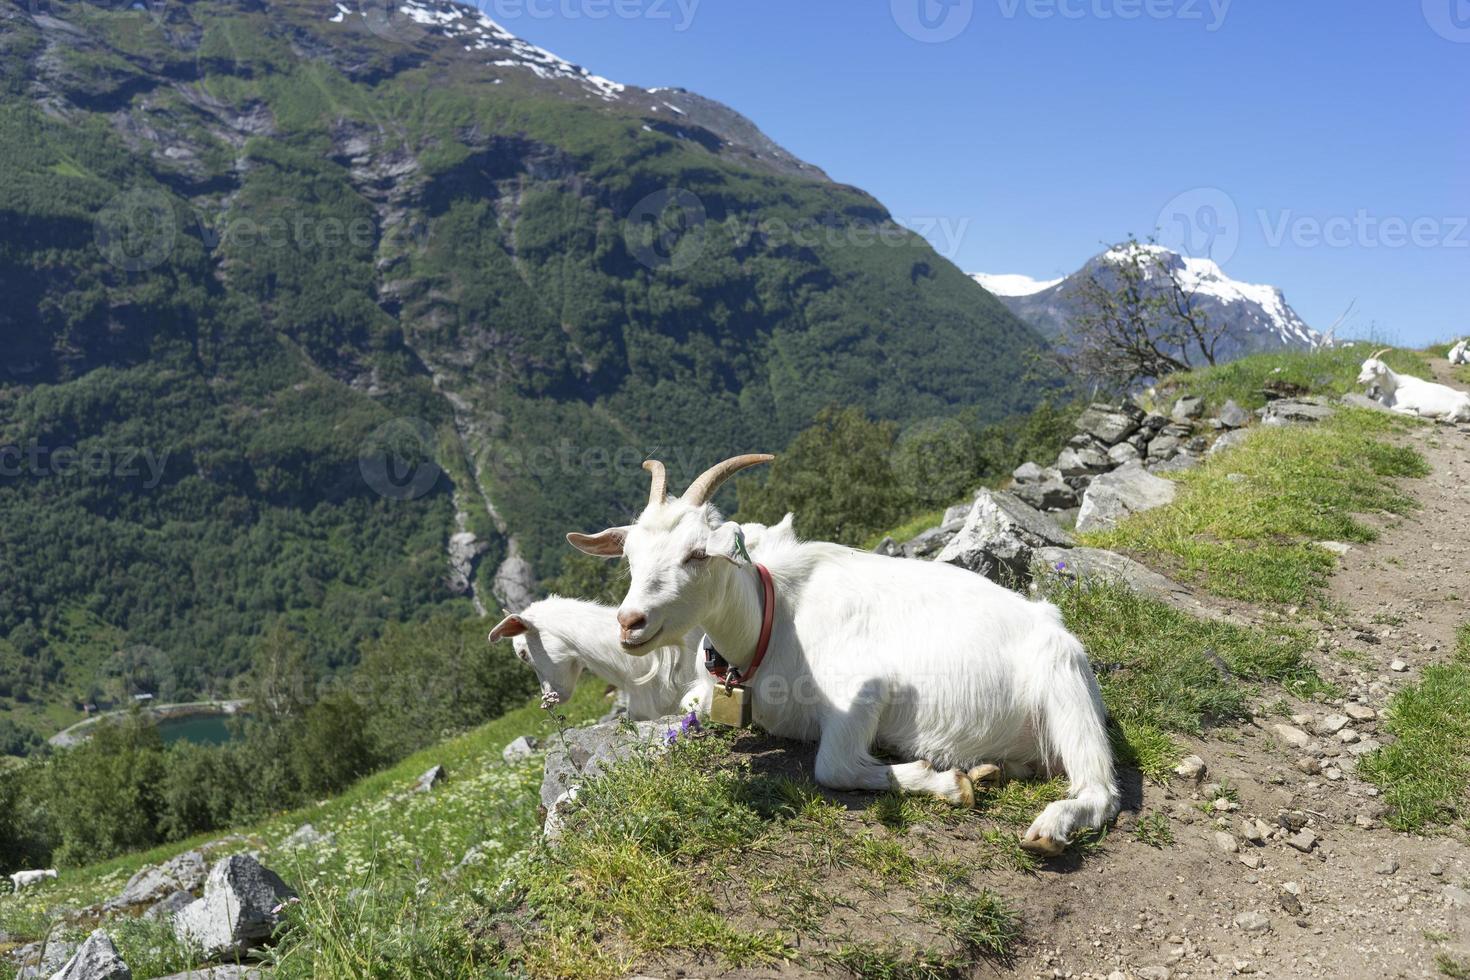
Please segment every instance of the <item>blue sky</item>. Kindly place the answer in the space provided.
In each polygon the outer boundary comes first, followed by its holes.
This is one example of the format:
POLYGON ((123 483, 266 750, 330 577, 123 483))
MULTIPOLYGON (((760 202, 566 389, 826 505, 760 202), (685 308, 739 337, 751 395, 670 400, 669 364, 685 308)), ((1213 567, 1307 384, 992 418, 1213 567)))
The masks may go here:
POLYGON ((681 86, 733 105, 794 153, 876 196, 901 220, 924 231, 965 271, 1017 272, 1048 279, 1075 270, 1105 242, 1161 230, 1164 243, 1181 246, 1186 229, 1196 255, 1209 246, 1234 278, 1277 284, 1310 325, 1325 329, 1356 299, 1356 311, 1345 331, 1408 344, 1470 333, 1470 0, 636 0, 481 0, 480 7, 511 31, 610 78, 642 86, 681 86))

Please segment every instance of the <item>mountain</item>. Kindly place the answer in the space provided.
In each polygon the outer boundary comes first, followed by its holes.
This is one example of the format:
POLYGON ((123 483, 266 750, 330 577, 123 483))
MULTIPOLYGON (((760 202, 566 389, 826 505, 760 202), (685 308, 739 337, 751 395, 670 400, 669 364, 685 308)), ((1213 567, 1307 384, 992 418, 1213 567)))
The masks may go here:
POLYGON ((522 601, 563 559, 562 533, 628 515, 647 491, 640 460, 656 452, 682 480, 729 451, 779 448, 831 402, 905 422, 968 407, 991 420, 1027 408, 1032 394, 988 365, 1024 357, 1041 339, 866 195, 787 153, 731 108, 676 88, 646 90, 608 80, 518 38, 470 6, 415 0, 393 5, 301 0, 200 0, 186 4, 0 0, 0 385, 0 711, 59 728, 58 702, 221 692, 249 664, 263 637, 282 624, 309 638, 313 670, 342 669, 386 622, 522 601))
MULTIPOLYGON (((1196 308, 1204 312, 1212 324, 1224 324, 1226 334, 1218 350, 1221 360, 1232 360, 1250 353, 1276 349, 1306 349, 1323 343, 1323 336, 1308 326, 1286 301, 1281 289, 1231 279, 1213 260, 1182 256, 1159 245, 1140 245, 1154 254, 1163 268, 1176 270, 1182 286, 1193 292, 1196 308)), ((971 277, 1003 302, 1013 312, 1049 339, 1063 337, 1079 312, 1082 299, 1081 285, 1095 274, 1106 284, 1109 266, 1122 254, 1112 249, 1092 258, 1079 271, 1060 279, 1042 281, 1015 274, 975 274, 971 277)))

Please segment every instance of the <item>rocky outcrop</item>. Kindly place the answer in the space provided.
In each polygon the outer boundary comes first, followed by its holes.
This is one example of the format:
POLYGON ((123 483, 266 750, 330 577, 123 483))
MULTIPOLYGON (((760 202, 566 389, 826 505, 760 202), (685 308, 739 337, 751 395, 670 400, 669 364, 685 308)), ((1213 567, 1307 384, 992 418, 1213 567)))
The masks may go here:
POLYGON ((174 931, 179 941, 207 961, 243 955, 269 941, 280 922, 280 908, 294 893, 281 878, 248 855, 235 855, 222 860, 213 867, 205 883, 203 897, 180 910, 174 917, 174 931))
POLYGON ((540 743, 535 737, 522 735, 506 745, 502 752, 502 759, 509 764, 514 764, 530 757, 539 749, 540 743))
POLYGON ((82 944, 52 980, 132 980, 132 972, 119 954, 111 939, 106 932, 99 930, 93 932, 82 944))
POLYGON ((1305 397, 1301 398, 1283 398, 1269 402, 1262 412, 1262 424, 1270 426, 1280 426, 1317 423, 1325 420, 1335 414, 1335 410, 1322 397, 1305 397))
POLYGON ((935 559, 962 567, 1009 586, 1029 576, 1033 549, 1074 544, 1071 537, 1050 519, 1012 494, 1000 491, 980 490, 965 523, 935 559))
POLYGON ((566 731, 564 737, 552 740, 548 747, 540 796, 541 810, 544 816, 543 833, 548 841, 555 841, 562 832, 565 809, 574 801, 581 786, 587 781, 599 775, 616 762, 643 751, 658 751, 667 745, 667 734, 678 730, 684 719, 677 715, 630 725, 623 722, 602 723, 566 731))
POLYGON ((1134 461, 1092 481, 1083 496, 1077 523, 1077 531, 1084 532, 1109 529, 1130 515, 1169 504, 1175 497, 1176 485, 1147 471, 1141 463, 1134 461))
POLYGON ((411 791, 418 793, 430 792, 442 783, 447 777, 447 773, 442 765, 435 765, 417 779, 411 791))
POLYGON ((178 855, 161 865, 145 867, 132 876, 118 895, 104 903, 103 910, 111 912, 154 903, 174 892, 195 892, 204 886, 208 870, 203 852, 192 850, 178 855))

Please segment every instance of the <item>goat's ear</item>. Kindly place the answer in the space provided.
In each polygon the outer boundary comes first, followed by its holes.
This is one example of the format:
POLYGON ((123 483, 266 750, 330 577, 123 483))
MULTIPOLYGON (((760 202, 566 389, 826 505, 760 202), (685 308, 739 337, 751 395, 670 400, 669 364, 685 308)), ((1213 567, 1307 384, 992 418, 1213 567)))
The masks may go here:
POLYGON ((518 615, 511 615, 504 618, 490 633, 488 639, 493 643, 505 638, 510 638, 522 635, 531 629, 530 625, 518 615))
POLYGON ((790 533, 794 533, 794 512, 788 512, 777 525, 774 526, 774 529, 790 533))
POLYGON ((610 558, 622 557, 624 550, 624 544, 628 530, 627 526, 608 529, 593 535, 572 532, 566 535, 569 544, 586 554, 599 557, 610 558))
POLYGON ((739 567, 752 563, 747 549, 743 529, 739 524, 734 522, 726 522, 712 532, 706 543, 706 551, 709 556, 724 558, 739 567))

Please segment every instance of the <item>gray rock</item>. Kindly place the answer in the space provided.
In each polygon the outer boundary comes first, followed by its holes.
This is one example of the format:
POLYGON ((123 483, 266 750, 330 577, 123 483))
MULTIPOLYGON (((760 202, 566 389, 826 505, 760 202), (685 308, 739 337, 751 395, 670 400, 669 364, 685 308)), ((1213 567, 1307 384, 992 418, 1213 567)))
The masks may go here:
POLYGON ((1151 461, 1168 459, 1177 453, 1183 441, 1178 437, 1173 435, 1159 434, 1148 445, 1147 459, 1151 461))
POLYGON ((1270 918, 1263 912, 1252 910, 1237 914, 1234 918, 1234 923, 1236 927, 1247 933, 1256 934, 1269 931, 1271 927, 1270 918))
POLYGON ((963 524, 973 506, 973 500, 954 505, 946 509, 940 526, 946 528, 953 527, 957 528, 963 524))
POLYGON ((1075 490, 1059 479, 1047 482, 1021 485, 1013 487, 1011 491, 1018 498, 1030 506, 1044 512, 1052 512, 1069 509, 1078 505, 1078 496, 1075 490))
POLYGON ((143 913, 142 918, 150 920, 159 920, 168 921, 180 910, 195 901, 195 897, 191 892, 180 890, 171 893, 160 900, 143 913))
POLYGON ((264 970, 258 967, 233 964, 226 964, 212 967, 190 970, 158 979, 161 980, 264 980, 268 975, 264 970))
POLYGON ((1076 425, 1078 430, 1091 436, 1108 446, 1116 445, 1138 430, 1143 419, 1143 413, 1132 405, 1116 406, 1094 403, 1078 418, 1076 425))
POLYGON ((1192 469, 1201 463, 1201 456, 1193 452, 1187 452, 1181 451, 1168 459, 1156 462, 1150 463, 1147 468, 1149 472, 1154 473, 1177 472, 1192 469))
POLYGON ((1224 853, 1233 854, 1239 852, 1239 846, 1232 834, 1224 831, 1216 831, 1214 838, 1217 849, 1224 853))
POLYGON ((80 946, 77 942, 57 938, 45 943, 44 950, 41 943, 30 944, 14 951, 9 955, 19 966, 15 980, 37 980, 37 978, 50 978, 68 962, 80 946))
POLYGON ((560 834, 565 806, 575 800, 579 786, 599 775, 615 762, 643 751, 662 751, 665 745, 665 735, 682 721, 681 715, 635 723, 605 723, 568 730, 563 738, 554 739, 548 745, 540 796, 541 806, 546 816, 542 834, 550 841, 555 841, 560 834))
POLYGON ((1377 711, 1369 706, 1359 703, 1351 702, 1344 705, 1343 713, 1356 722, 1370 721, 1377 718, 1377 711))
POLYGON ((1113 463, 1120 466, 1143 458, 1143 454, 1135 444, 1127 442, 1122 442, 1111 447, 1107 455, 1113 463))
POLYGON ((890 536, 885 536, 873 549, 873 553, 889 557, 899 557, 903 555, 903 548, 890 536))
POLYGON ((1345 406, 1373 410, 1393 414, 1392 410, 1386 407, 1380 402, 1361 393, 1353 392, 1342 395, 1341 401, 1345 406))
POLYGON ((1321 399, 1281 399, 1268 403, 1262 418, 1263 425, 1282 426, 1298 424, 1308 424, 1320 422, 1335 414, 1334 409, 1322 403, 1321 399))
POLYGON ((1010 493, 981 490, 966 523, 934 560, 962 567, 1004 584, 1011 584, 1029 576, 1033 551, 1038 548, 1074 545, 1072 537, 1037 510, 1010 493))
POLYGON ((1041 548, 1033 552, 1033 569, 1036 574, 1046 574, 1072 581, 1118 581, 1135 592, 1174 605, 1193 606, 1188 589, 1126 556, 1102 549, 1078 547, 1074 548, 1041 548))
POLYGON ((52 980, 131 980, 132 972, 123 960, 106 932, 100 930, 92 932, 52 980))
POLYGON ((1200 417, 1203 413, 1204 403, 1202 398, 1195 396, 1185 396, 1178 399, 1173 407, 1170 416, 1171 420, 1177 423, 1183 423, 1200 417))
POLYGON ((1293 848, 1303 853, 1309 853, 1316 845, 1319 837, 1309 828, 1304 828, 1287 839, 1286 843, 1293 848))
POLYGON ((1037 463, 1028 461, 1022 464, 1013 471, 1012 477, 1016 484, 1041 483, 1045 478, 1043 469, 1037 463))
POLYGON ((953 538, 958 529, 941 526, 926 530, 903 544, 901 553, 907 557, 923 559, 929 558, 941 551, 953 538))
POLYGON ((540 744, 538 739, 525 735, 518 737, 506 746, 502 752, 502 757, 505 762, 513 764, 528 758, 535 754, 539 750, 540 744))
POLYGON ((1142 430, 1149 433, 1156 433, 1160 431, 1168 425, 1169 421, 1167 416, 1157 413, 1148 413, 1142 421, 1142 430))
POLYGON ((196 891, 203 886, 208 871, 202 851, 192 850, 178 855, 161 865, 145 867, 132 876, 118 895, 102 904, 105 911, 118 911, 136 906, 150 904, 176 891, 196 891))
POLYGON ((413 787, 413 792, 430 792, 444 781, 448 777, 443 765, 435 765, 421 776, 415 783, 413 787))
POLYGON ((448 550, 449 568, 448 585, 451 592, 457 595, 465 595, 471 593, 471 581, 480 557, 490 550, 492 543, 479 540, 473 532, 466 531, 454 534, 449 538, 448 550))
POLYGON ((290 850, 324 846, 329 846, 335 843, 335 835, 318 831, 311 823, 305 823, 280 843, 279 848, 285 850, 290 850))
POLYGON ((1081 448, 1069 447, 1063 450, 1057 460, 1056 467, 1064 477, 1086 476, 1105 472, 1112 468, 1113 464, 1104 450, 1094 446, 1086 446, 1081 448))
POLYGON ((1336 734, 1345 728, 1349 722, 1349 718, 1343 714, 1332 714, 1324 717, 1318 721, 1316 728, 1319 734, 1330 735, 1336 734))
POLYGON ((1183 758, 1174 770, 1175 774, 1182 779, 1198 784, 1203 778, 1207 770, 1206 762, 1199 755, 1190 755, 1183 758))
POLYGON ((1304 749, 1311 744, 1312 739, 1307 733, 1293 726, 1279 723, 1272 726, 1273 732, 1285 743, 1296 748, 1304 749))
POLYGON ((1218 418, 1222 425, 1230 429, 1237 429, 1245 426, 1251 421, 1251 415, 1243 409, 1233 399, 1227 401, 1218 414, 1218 418))
POLYGON ((1459 908, 1470 908, 1470 890, 1454 885, 1445 885, 1442 891, 1443 896, 1453 906, 1459 908))
POLYGON ((281 918, 276 908, 295 894, 280 878, 248 855, 235 855, 219 861, 211 871, 205 884, 203 897, 180 910, 174 917, 174 930, 179 941, 199 954, 206 961, 241 955, 269 940, 281 918))
POLYGON ((532 565, 520 553, 518 541, 512 536, 507 556, 496 571, 492 586, 492 592, 503 609, 509 612, 519 612, 537 599, 536 577, 532 565))
POLYGON ((1155 476, 1135 462, 1094 479, 1083 496, 1077 526, 1079 533, 1110 528, 1129 515, 1166 505, 1173 501, 1177 490, 1175 483, 1155 476))

